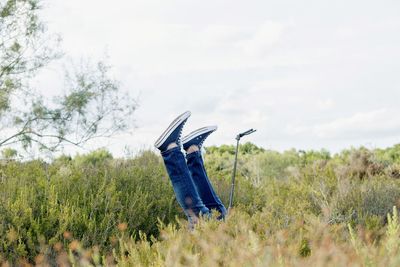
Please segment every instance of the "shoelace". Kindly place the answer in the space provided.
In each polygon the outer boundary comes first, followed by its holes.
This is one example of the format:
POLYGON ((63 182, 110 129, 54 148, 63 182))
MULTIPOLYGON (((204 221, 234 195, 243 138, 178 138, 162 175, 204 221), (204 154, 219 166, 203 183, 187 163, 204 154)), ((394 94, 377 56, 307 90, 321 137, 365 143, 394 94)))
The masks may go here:
POLYGON ((177 140, 177 145, 180 146, 181 146, 181 137, 184 125, 186 124, 187 120, 185 120, 182 124, 180 128, 177 140))
MULTIPOLYGON (((210 133, 205 135, 204 136, 198 145, 199 148, 201 148, 205 140, 208 136, 210 133)), ((203 137, 201 136, 197 137, 199 138, 203 137)))

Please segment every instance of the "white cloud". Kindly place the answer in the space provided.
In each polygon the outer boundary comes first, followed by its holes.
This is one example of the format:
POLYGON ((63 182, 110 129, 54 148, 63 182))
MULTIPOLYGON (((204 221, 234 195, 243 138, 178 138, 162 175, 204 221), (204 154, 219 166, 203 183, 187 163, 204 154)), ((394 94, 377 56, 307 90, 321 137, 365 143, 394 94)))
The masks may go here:
POLYGON ((275 21, 266 21, 257 28, 252 37, 247 40, 242 41, 238 44, 244 50, 245 54, 252 56, 263 56, 271 50, 275 46, 282 42, 283 35, 286 28, 283 24, 275 21))
MULTIPOLYGON (((292 147, 313 148, 325 147, 336 150, 352 144, 356 145, 364 142, 364 136, 382 145, 392 144, 396 138, 379 143, 386 136, 394 136, 398 133, 399 122, 395 115, 399 113, 398 105, 400 82, 397 71, 400 67, 400 37, 399 2, 383 0, 378 6, 372 1, 350 1, 340 0, 330 3, 319 1, 307 3, 292 0, 276 1, 204 1, 178 0, 166 1, 154 0, 114 1, 112 5, 106 0, 69 1, 53 0, 45 14, 51 30, 60 32, 64 39, 64 47, 68 55, 75 57, 83 55, 100 57, 106 49, 117 76, 125 88, 129 89, 133 95, 141 94, 140 106, 136 114, 138 128, 132 137, 120 137, 115 147, 120 147, 127 143, 133 147, 150 146, 168 121, 188 108, 194 112, 187 130, 210 124, 219 124, 220 130, 210 137, 209 144, 231 143, 238 131, 256 127, 259 131, 250 139, 258 144, 275 149, 284 149, 292 147)), ((58 78, 52 78, 47 73, 41 76, 42 84, 37 86, 51 92, 58 78)))
POLYGON ((317 105, 318 109, 323 111, 330 110, 335 107, 335 101, 331 99, 326 99, 322 100, 318 100, 317 102, 317 105))
POLYGON ((373 138, 392 137, 400 136, 400 119, 397 115, 400 111, 400 110, 382 108, 381 109, 365 112, 359 112, 347 117, 335 119, 333 121, 312 126, 289 126, 287 132, 292 135, 308 135, 323 139, 361 139, 373 137, 373 138))

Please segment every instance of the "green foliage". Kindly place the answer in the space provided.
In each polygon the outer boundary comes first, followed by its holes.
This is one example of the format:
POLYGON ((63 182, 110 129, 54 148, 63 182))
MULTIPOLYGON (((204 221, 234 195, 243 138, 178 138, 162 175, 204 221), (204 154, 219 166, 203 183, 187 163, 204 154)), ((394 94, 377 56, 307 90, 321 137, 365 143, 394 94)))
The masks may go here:
MULTIPOLYGON (((225 222, 201 221, 194 231, 188 232, 184 215, 177 203, 161 157, 150 151, 144 151, 131 159, 117 159, 104 149, 73 157, 61 156, 49 164, 38 160, 23 162, 15 160, 4 160, 0 165, 0 261, 17 264, 22 258, 32 262, 42 259, 78 265, 99 264, 112 265, 116 262, 122 266, 266 266, 347 266, 396 266, 400 263, 399 250, 400 238, 398 212, 400 196, 400 180, 389 174, 399 164, 393 156, 399 147, 371 151, 364 148, 348 150, 333 156, 325 151, 302 151, 290 150, 281 153, 260 148, 253 145, 245 145, 240 150, 234 206, 225 222)), ((230 146, 210 147, 205 156, 207 171, 214 187, 225 204, 228 200, 234 155, 230 146)))
POLYGON ((300 248, 299 251, 299 255, 303 257, 307 257, 311 255, 311 250, 309 242, 307 239, 303 239, 301 242, 300 248))
POLYGON ((28 79, 39 69, 53 59, 58 57, 57 51, 50 47, 57 47, 59 37, 48 34, 44 31, 44 26, 38 17, 38 13, 40 6, 38 0, 0 0, 0 97, 0 115, 4 116, 6 112, 11 110, 10 102, 12 95, 20 97, 21 90, 26 89, 28 79))
POLYGON ((387 216, 388 222, 386 233, 388 239, 386 243, 386 250, 387 248, 389 254, 392 255, 398 255, 400 247, 400 241, 399 243, 400 235, 400 224, 398 214, 398 210, 394 205, 393 210, 393 215, 388 214, 387 216))
MULTIPOLYGON (((302 226, 297 224, 291 231, 280 231, 272 233, 266 239, 263 232, 254 229, 253 225, 261 225, 266 226, 264 221, 256 216, 250 217, 241 211, 234 211, 226 222, 202 221, 191 233, 184 227, 178 228, 173 225, 161 225, 161 236, 160 240, 148 239, 145 234, 140 235, 140 240, 135 240, 122 236, 120 240, 122 249, 112 259, 120 266, 398 266, 400 256, 393 251, 387 251, 387 246, 394 234, 387 232, 379 244, 372 244, 368 243, 362 233, 354 230, 352 226, 338 228, 333 226, 329 226, 315 219, 308 219, 306 227, 309 235, 308 239, 301 239, 301 235, 296 229, 302 226), (299 238, 300 250, 297 244, 299 238)), ((84 263, 84 258, 74 257, 75 262, 84 263)), ((399 224, 395 221, 391 222, 398 228, 399 224)), ((398 232, 396 232, 396 240, 398 245, 398 232)))
POLYGON ((375 152, 378 158, 382 161, 387 162, 391 162, 400 163, 400 144, 397 144, 396 146, 390 147, 386 149, 377 149, 375 152))
POLYGON ((108 152, 101 150, 70 160, 66 157, 61 158, 49 165, 40 161, 24 162, 10 162, 0 167, 2 177, 0 189, 0 253, 12 261, 20 257, 34 257, 39 251, 41 240, 45 240, 51 247, 58 242, 65 244, 72 238, 80 240, 85 247, 99 245, 102 250, 110 250, 113 246, 112 239, 117 237, 119 231, 117 226, 121 223, 127 223, 127 234, 135 234, 140 230, 150 235, 158 235, 157 222, 158 218, 165 222, 174 221, 176 215, 183 216, 174 200, 174 195, 160 158, 153 153, 145 152, 131 160, 113 160, 108 152))
POLYGON ((103 163, 104 163, 108 160, 111 160, 113 157, 111 153, 104 149, 99 149, 84 155, 77 155, 74 160, 74 162, 78 165, 83 166, 91 164, 92 165, 97 165, 103 163))
POLYGON ((0 0, 0 123, 5 130, 0 140, 0 147, 16 146, 17 144, 26 150, 33 146, 41 151, 54 151, 63 144, 83 145, 90 139, 98 137, 108 137, 120 131, 125 130, 131 125, 132 115, 136 107, 136 102, 125 93, 121 94, 118 82, 110 76, 110 66, 101 61, 95 64, 88 62, 68 67, 66 73, 66 87, 63 94, 51 99, 43 95, 32 87, 31 81, 40 69, 46 68, 50 62, 61 57, 61 51, 58 50, 60 39, 58 35, 48 33, 44 24, 40 18, 41 0, 0 0))
POLYGON ((11 159, 15 158, 18 154, 17 150, 9 148, 8 148, 1 150, 2 157, 5 159, 11 159))

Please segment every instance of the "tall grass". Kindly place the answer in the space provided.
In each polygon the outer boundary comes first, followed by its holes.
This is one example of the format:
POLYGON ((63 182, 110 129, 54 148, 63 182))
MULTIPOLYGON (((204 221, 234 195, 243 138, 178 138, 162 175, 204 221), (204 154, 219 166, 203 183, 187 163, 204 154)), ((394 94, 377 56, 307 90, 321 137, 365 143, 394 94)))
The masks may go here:
MULTIPOLYGON (((311 151, 307 152, 292 150, 282 153, 262 149, 248 143, 241 147, 237 190, 235 194, 235 208, 224 222, 202 220, 194 231, 188 231, 183 213, 177 204, 167 175, 160 157, 150 151, 145 151, 131 159, 115 159, 106 151, 102 150, 72 158, 67 156, 60 157, 50 164, 40 161, 23 162, 7 159, 1 160, 0 171, 0 263, 15 265, 28 263, 35 264, 91 266, 98 265, 143 266, 381 266, 399 266, 400 228, 398 213, 400 202, 400 145, 383 150, 351 149, 332 156, 326 151, 311 151)), ((234 146, 208 147, 206 166, 213 183, 222 200, 227 204, 234 146)))

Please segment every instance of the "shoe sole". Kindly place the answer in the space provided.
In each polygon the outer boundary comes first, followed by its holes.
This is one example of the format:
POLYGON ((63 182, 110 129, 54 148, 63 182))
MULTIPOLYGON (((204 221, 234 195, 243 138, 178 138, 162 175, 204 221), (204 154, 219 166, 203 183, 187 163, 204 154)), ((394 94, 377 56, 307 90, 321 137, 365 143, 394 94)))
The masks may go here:
POLYGON ((196 130, 190 133, 182 139, 182 145, 189 141, 198 136, 209 132, 213 132, 217 130, 218 127, 216 126, 206 126, 208 127, 203 127, 196 130))
POLYGON ((190 111, 186 111, 186 112, 178 116, 168 127, 157 140, 154 145, 157 148, 159 148, 167 139, 170 134, 184 121, 191 116, 191 112, 190 111))

